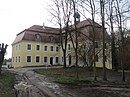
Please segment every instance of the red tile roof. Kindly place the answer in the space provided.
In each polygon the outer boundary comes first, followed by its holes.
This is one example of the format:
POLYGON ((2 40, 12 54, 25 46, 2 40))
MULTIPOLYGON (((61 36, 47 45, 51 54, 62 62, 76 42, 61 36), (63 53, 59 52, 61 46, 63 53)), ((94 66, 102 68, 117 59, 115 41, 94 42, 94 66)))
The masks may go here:
MULTIPOLYGON (((17 35, 17 36, 13 43, 14 44, 24 40, 27 41, 39 41, 37 40, 36 39, 36 34, 39 34, 40 35, 40 39, 39 42, 49 42, 58 43, 60 42, 59 37, 59 28, 55 28, 44 26, 44 29, 43 26, 35 25, 33 25, 33 26, 27 29, 26 29, 20 33, 18 34, 17 35)), ((78 23, 77 22, 77 27, 80 34, 79 35, 78 39, 80 40, 87 39, 87 38, 92 39, 93 37, 92 22, 92 20, 91 19, 87 19, 87 20, 82 21, 78 23)), ((102 26, 95 22, 94 25, 95 23, 95 38, 98 39, 102 39, 102 26)), ((110 39, 110 37, 106 31, 105 33, 106 39, 110 39)), ((70 30, 74 31, 74 25, 73 25, 69 27, 72 29, 70 30)))
MULTIPOLYGON (((88 39, 92 40, 93 38, 94 33, 92 28, 93 24, 92 26, 92 20, 88 18, 88 19, 85 20, 78 23, 77 24, 76 26, 78 31, 80 34, 79 33, 78 38, 79 40, 88 39)), ((95 22, 94 21, 95 26, 94 24, 95 28, 94 26, 95 30, 95 39, 98 40, 102 40, 103 33, 102 32, 102 26, 95 22)), ((106 40, 110 40, 110 36, 108 34, 106 30, 105 33, 106 40)), ((75 27, 74 26, 73 24, 71 27, 70 25, 70 29, 72 30, 73 33, 75 27)))
POLYGON ((35 25, 31 27, 27 29, 26 29, 23 31, 17 34, 17 35, 13 43, 14 44, 24 40, 27 41, 25 40, 30 41, 36 41, 36 35, 39 34, 40 36, 40 42, 57 42, 55 43, 59 42, 59 29, 58 28, 46 27, 46 25, 44 29, 43 30, 43 26, 35 25))

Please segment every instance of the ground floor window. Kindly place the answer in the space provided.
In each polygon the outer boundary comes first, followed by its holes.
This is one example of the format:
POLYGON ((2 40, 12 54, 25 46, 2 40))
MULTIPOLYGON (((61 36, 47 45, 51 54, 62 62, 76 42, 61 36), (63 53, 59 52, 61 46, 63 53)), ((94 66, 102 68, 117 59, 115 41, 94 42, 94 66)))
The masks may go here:
POLYGON ((14 61, 14 56, 13 58, 13 63, 14 61))
POLYGON ((40 56, 36 56, 36 62, 40 62, 40 56))
POLYGON ((44 57, 44 62, 47 62, 47 57, 44 57))
POLYGON ((60 62, 59 61, 59 58, 57 56, 56 58, 56 63, 60 62))
POLYGON ((20 55, 19 57, 19 63, 20 61, 20 55))
POLYGON ((17 61, 17 56, 16 58, 16 63, 17 61))
POLYGON ((95 58, 96 62, 100 61, 99 60, 98 55, 96 55, 95 58))
POLYGON ((62 57, 62 62, 64 62, 64 57, 62 57))
POLYGON ((31 62, 32 59, 31 56, 27 56, 27 62, 31 62))

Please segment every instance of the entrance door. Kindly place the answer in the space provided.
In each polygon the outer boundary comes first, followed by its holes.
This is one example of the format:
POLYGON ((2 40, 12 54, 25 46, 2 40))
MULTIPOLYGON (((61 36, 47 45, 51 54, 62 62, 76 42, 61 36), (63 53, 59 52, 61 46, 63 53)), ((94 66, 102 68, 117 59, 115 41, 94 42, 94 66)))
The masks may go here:
POLYGON ((53 65, 53 57, 50 57, 50 64, 53 65))
POLYGON ((69 55, 69 65, 71 65, 71 55, 69 55))

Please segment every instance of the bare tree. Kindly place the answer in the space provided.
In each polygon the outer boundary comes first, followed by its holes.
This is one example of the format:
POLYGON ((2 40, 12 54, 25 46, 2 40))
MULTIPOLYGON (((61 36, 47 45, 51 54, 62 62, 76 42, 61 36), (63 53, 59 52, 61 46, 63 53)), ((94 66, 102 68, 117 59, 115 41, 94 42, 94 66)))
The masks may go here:
MULTIPOLYGON (((94 69, 93 67, 94 73, 94 80, 97 80, 96 75, 96 63, 95 56, 96 58, 95 49, 95 32, 96 34, 95 30, 96 26, 95 28, 95 16, 96 12, 95 5, 95 0, 81 0, 80 4, 81 2, 80 6, 82 7, 83 11, 88 11, 86 12, 90 13, 92 20, 93 21, 89 21, 91 25, 92 29, 92 35, 93 33, 92 38, 93 39, 88 41, 92 41, 93 45, 93 51, 92 49, 93 53, 92 56, 93 54, 92 58, 93 62, 92 60, 93 65, 94 69)), ((82 13, 85 18, 86 18, 85 14, 82 13)))
MULTIPOLYGON (((72 0, 73 5, 74 19, 74 35, 73 33, 74 37, 72 36, 72 32, 71 30, 69 34, 73 47, 73 48, 75 52, 75 59, 76 57, 75 61, 76 71, 76 76, 79 80, 78 66, 78 33, 77 24, 80 20, 80 15, 76 10, 76 1, 74 0, 72 0)), ((72 29, 73 29, 73 28, 72 27, 72 29)))
POLYGON ((4 58, 6 51, 8 45, 6 44, 5 46, 4 43, 2 43, 2 46, 0 43, 0 76, 1 74, 1 70, 4 59, 4 58))
POLYGON ((71 4, 70 0, 52 0, 55 5, 53 9, 51 5, 51 11, 49 11, 53 17, 53 19, 54 17, 59 26, 60 40, 60 45, 62 49, 63 52, 64 66, 66 69, 66 57, 67 45, 68 39, 69 27, 70 17, 72 9, 72 2, 71 4))
POLYGON ((116 44, 115 41, 116 43, 115 39, 116 41, 115 37, 114 26, 114 0, 108 0, 108 8, 106 8, 106 13, 108 17, 107 18, 107 19, 109 23, 107 23, 110 28, 111 36, 111 49, 112 57, 111 55, 112 63, 112 68, 116 71, 118 71, 118 67, 117 54, 116 44))
POLYGON ((129 5, 127 10, 123 10, 122 7, 124 6, 125 7, 127 3, 127 2, 124 1, 124 0, 123 1, 119 0, 115 0, 115 4, 116 16, 117 23, 120 34, 120 49, 119 47, 120 53, 120 58, 121 56, 120 62, 122 69, 122 81, 125 81, 125 75, 124 64, 123 60, 124 62, 124 57, 122 56, 124 53, 124 45, 125 43, 123 29, 123 22, 127 19, 124 19, 123 13, 126 12, 130 11, 129 10, 129 5), (121 3, 126 2, 124 4, 121 3))
POLYGON ((100 4, 101 16, 102 26, 103 40, 103 80, 107 80, 106 72, 105 59, 105 12, 104 14, 105 6, 105 0, 100 0, 100 4))

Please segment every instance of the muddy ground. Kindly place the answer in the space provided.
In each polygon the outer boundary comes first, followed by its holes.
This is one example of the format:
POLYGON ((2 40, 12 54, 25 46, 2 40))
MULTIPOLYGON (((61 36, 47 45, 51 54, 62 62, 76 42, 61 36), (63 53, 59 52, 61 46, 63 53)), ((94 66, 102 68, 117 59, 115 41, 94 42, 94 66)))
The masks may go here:
MULTIPOLYGON (((49 79, 48 79, 43 75, 38 74, 31 69, 25 68, 20 68, 18 69, 11 69, 10 72, 14 73, 16 77, 16 81, 14 86, 16 90, 16 93, 17 97, 130 97, 130 85, 126 84, 128 85, 106 85, 108 84, 94 86, 90 85, 64 85, 56 83, 55 83, 49 79)), ((129 76, 128 74, 127 76, 129 76)))

